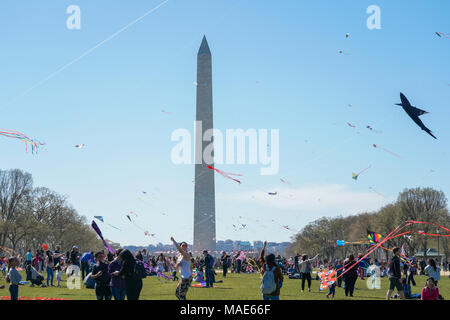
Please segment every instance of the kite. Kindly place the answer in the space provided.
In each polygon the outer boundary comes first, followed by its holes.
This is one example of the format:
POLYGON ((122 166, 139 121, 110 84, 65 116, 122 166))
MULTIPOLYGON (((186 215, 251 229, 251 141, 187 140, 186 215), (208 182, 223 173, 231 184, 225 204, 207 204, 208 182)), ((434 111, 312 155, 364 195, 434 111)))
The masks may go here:
MULTIPOLYGON (((143 231, 146 236, 150 235, 148 234, 150 233, 146 230, 142 228, 131 219, 130 215, 126 215, 126 216, 133 225, 142 231, 143 231)), ((129 212, 132 213, 132 212, 133 211, 129 212)), ((154 236, 154 234, 151 235, 154 236)))
POLYGON ((290 185, 290 182, 281 178, 280 179, 281 183, 282 182, 290 185))
POLYGON ((161 112, 167 114, 173 114, 170 112, 168 112, 163 109, 162 108, 161 112))
POLYGON ((426 127, 420 119, 419 117, 424 114, 427 114, 428 112, 415 107, 410 105, 410 103, 403 93, 400 93, 401 103, 395 105, 401 106, 403 109, 409 116, 419 127, 430 135, 434 138, 437 139, 432 133, 432 131, 426 127))
POLYGON ((396 157, 400 159, 402 159, 402 157, 393 152, 388 150, 384 148, 379 146, 380 145, 374 144, 373 145, 374 148, 378 148, 396 157))
POLYGON ((83 144, 78 144, 80 145, 76 145, 73 147, 80 149, 81 149, 87 145, 83 144))
POLYGON ((363 244, 368 244, 368 242, 366 241, 355 241, 351 242, 343 240, 337 240, 336 243, 337 246, 343 246, 347 244, 354 244, 358 245, 363 244))
POLYGON ((234 181, 239 182, 237 183, 241 184, 241 181, 238 180, 231 177, 229 176, 231 175, 238 176, 242 176, 242 174, 236 174, 222 171, 213 167, 209 165, 207 165, 207 168, 215 171, 225 177, 234 181))
POLYGON ((338 52, 341 54, 347 55, 351 55, 351 53, 344 52, 341 50, 338 52))
POLYGON ((349 33, 346 33, 346 38, 350 37, 349 36, 349 33))
POLYGON ((268 192, 269 195, 277 195, 277 192, 268 192))
POLYGON ((366 128, 378 134, 381 134, 383 132, 381 131, 375 130, 369 125, 367 125, 366 128))
POLYGON ((323 290, 332 285, 336 282, 337 278, 336 277, 336 270, 331 270, 327 271, 319 272, 318 275, 321 279, 320 291, 321 290, 323 290))
POLYGON ((351 124, 351 123, 347 122, 347 125, 353 128, 357 127, 351 124))
POLYGON ((289 227, 289 225, 284 225, 286 226, 281 226, 287 230, 297 232, 297 230, 295 230, 289 227))
POLYGON ((449 38, 446 34, 438 32, 434 32, 440 37, 443 36, 447 38, 448 39, 450 39, 450 36, 449 38))
POLYGON ((373 232, 369 230, 367 230, 367 235, 370 245, 374 245, 378 243, 384 237, 381 234, 373 232))
POLYGON ((134 211, 130 211, 130 214, 132 214, 136 216, 137 217, 138 216, 134 211))
POLYGON ((13 138, 23 141, 26 145, 26 152, 28 152, 28 145, 31 145, 31 149, 33 155, 34 154, 38 152, 39 147, 40 147, 46 144, 42 143, 37 140, 34 140, 19 132, 11 130, 5 129, 0 129, 0 135, 2 135, 6 137, 13 138))
POLYGON ((99 221, 104 222, 104 220, 102 216, 95 216, 93 217, 99 220, 99 221))
POLYGON ((116 253, 114 249, 113 249, 108 245, 104 239, 102 234, 101 231, 97 225, 94 220, 93 220, 91 224, 92 227, 98 235, 102 241, 102 242, 104 246, 110 253, 114 254, 116 253))
POLYGON ((48 247, 44 242, 42 246, 45 251, 49 251, 48 247))
POLYGON ((364 169, 358 173, 352 173, 352 179, 354 179, 356 181, 360 174, 362 174, 362 173, 370 168, 371 168, 371 164, 370 166, 364 169))

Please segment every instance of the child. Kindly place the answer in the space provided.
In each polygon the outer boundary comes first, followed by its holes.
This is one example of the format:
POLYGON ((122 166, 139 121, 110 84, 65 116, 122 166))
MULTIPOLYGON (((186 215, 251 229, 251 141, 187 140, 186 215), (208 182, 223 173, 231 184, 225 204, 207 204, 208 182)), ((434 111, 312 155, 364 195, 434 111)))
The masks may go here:
POLYGON ((433 278, 431 277, 427 279, 425 287, 422 289, 421 300, 438 300, 439 294, 439 290, 437 286, 435 286, 435 282, 433 278))
POLYGON ((109 285, 110 279, 110 275, 108 271, 108 266, 104 260, 104 256, 103 252, 98 252, 94 255, 96 263, 93 268, 92 273, 92 277, 95 281, 95 289, 97 300, 111 300, 112 296, 111 290, 109 285))
POLYGON ((62 264, 58 263, 55 268, 56 272, 57 286, 58 287, 60 287, 60 283, 62 275, 62 270, 61 265, 62 264))
POLYGON ((11 297, 11 300, 18 300, 18 288, 19 284, 22 279, 22 277, 18 271, 17 272, 16 268, 18 265, 18 259, 14 257, 11 257, 8 261, 9 272, 5 281, 10 283, 9 289, 11 297))
POLYGON ((178 281, 179 278, 177 276, 177 270, 175 265, 176 261, 174 258, 173 260, 170 264, 170 266, 172 273, 172 280, 174 281, 178 281))
MULTIPOLYGON (((333 281, 330 285, 330 282, 328 286, 329 290, 328 293, 326 294, 327 300, 331 294, 333 299, 334 299, 335 295, 336 281, 333 281)), ((336 276, 336 272, 333 269, 332 265, 330 264, 328 268, 328 270, 329 270, 327 274, 331 275, 330 276, 330 277, 333 276, 335 277, 336 276)))
POLYGON ((332 284, 328 286, 329 290, 330 291, 326 294, 327 300, 331 294, 332 295, 332 299, 334 299, 335 295, 336 282, 333 282, 332 284))

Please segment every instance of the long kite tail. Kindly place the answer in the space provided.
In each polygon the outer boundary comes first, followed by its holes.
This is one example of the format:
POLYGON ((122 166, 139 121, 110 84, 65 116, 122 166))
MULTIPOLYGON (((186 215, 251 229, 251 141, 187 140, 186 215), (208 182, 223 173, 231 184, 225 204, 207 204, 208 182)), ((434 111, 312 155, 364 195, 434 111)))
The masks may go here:
POLYGON ((207 165, 207 168, 215 171, 225 177, 231 180, 238 182, 240 185, 241 183, 242 182, 238 180, 231 177, 229 176, 231 175, 238 176, 242 176, 242 174, 238 174, 226 172, 220 170, 209 165, 207 165))

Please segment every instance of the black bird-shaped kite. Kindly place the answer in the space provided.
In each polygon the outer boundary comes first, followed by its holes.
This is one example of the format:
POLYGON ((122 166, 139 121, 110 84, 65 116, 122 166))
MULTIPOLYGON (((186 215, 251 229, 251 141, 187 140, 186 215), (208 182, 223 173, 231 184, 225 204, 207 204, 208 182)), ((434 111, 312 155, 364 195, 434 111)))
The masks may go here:
POLYGON ((420 119, 419 116, 428 113, 428 112, 415 107, 410 105, 410 103, 403 93, 400 93, 401 103, 396 105, 402 106, 404 110, 410 117, 421 129, 425 131, 434 138, 437 139, 432 133, 431 130, 426 127, 420 119))

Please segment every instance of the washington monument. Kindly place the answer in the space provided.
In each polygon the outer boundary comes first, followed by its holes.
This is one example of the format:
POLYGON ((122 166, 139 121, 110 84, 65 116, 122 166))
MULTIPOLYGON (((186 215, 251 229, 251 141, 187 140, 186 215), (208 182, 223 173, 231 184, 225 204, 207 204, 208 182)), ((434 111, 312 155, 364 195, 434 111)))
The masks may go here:
POLYGON ((210 50, 205 36, 204 36, 197 55, 197 73, 196 114, 195 153, 195 184, 194 207, 194 240, 193 247, 194 253, 200 253, 206 249, 211 253, 216 250, 215 208, 215 193, 214 170, 208 169, 206 165, 214 166, 214 163, 205 163, 203 152, 207 146, 212 144, 214 140, 208 141, 203 141, 204 132, 213 128, 212 78, 212 59, 210 50))

